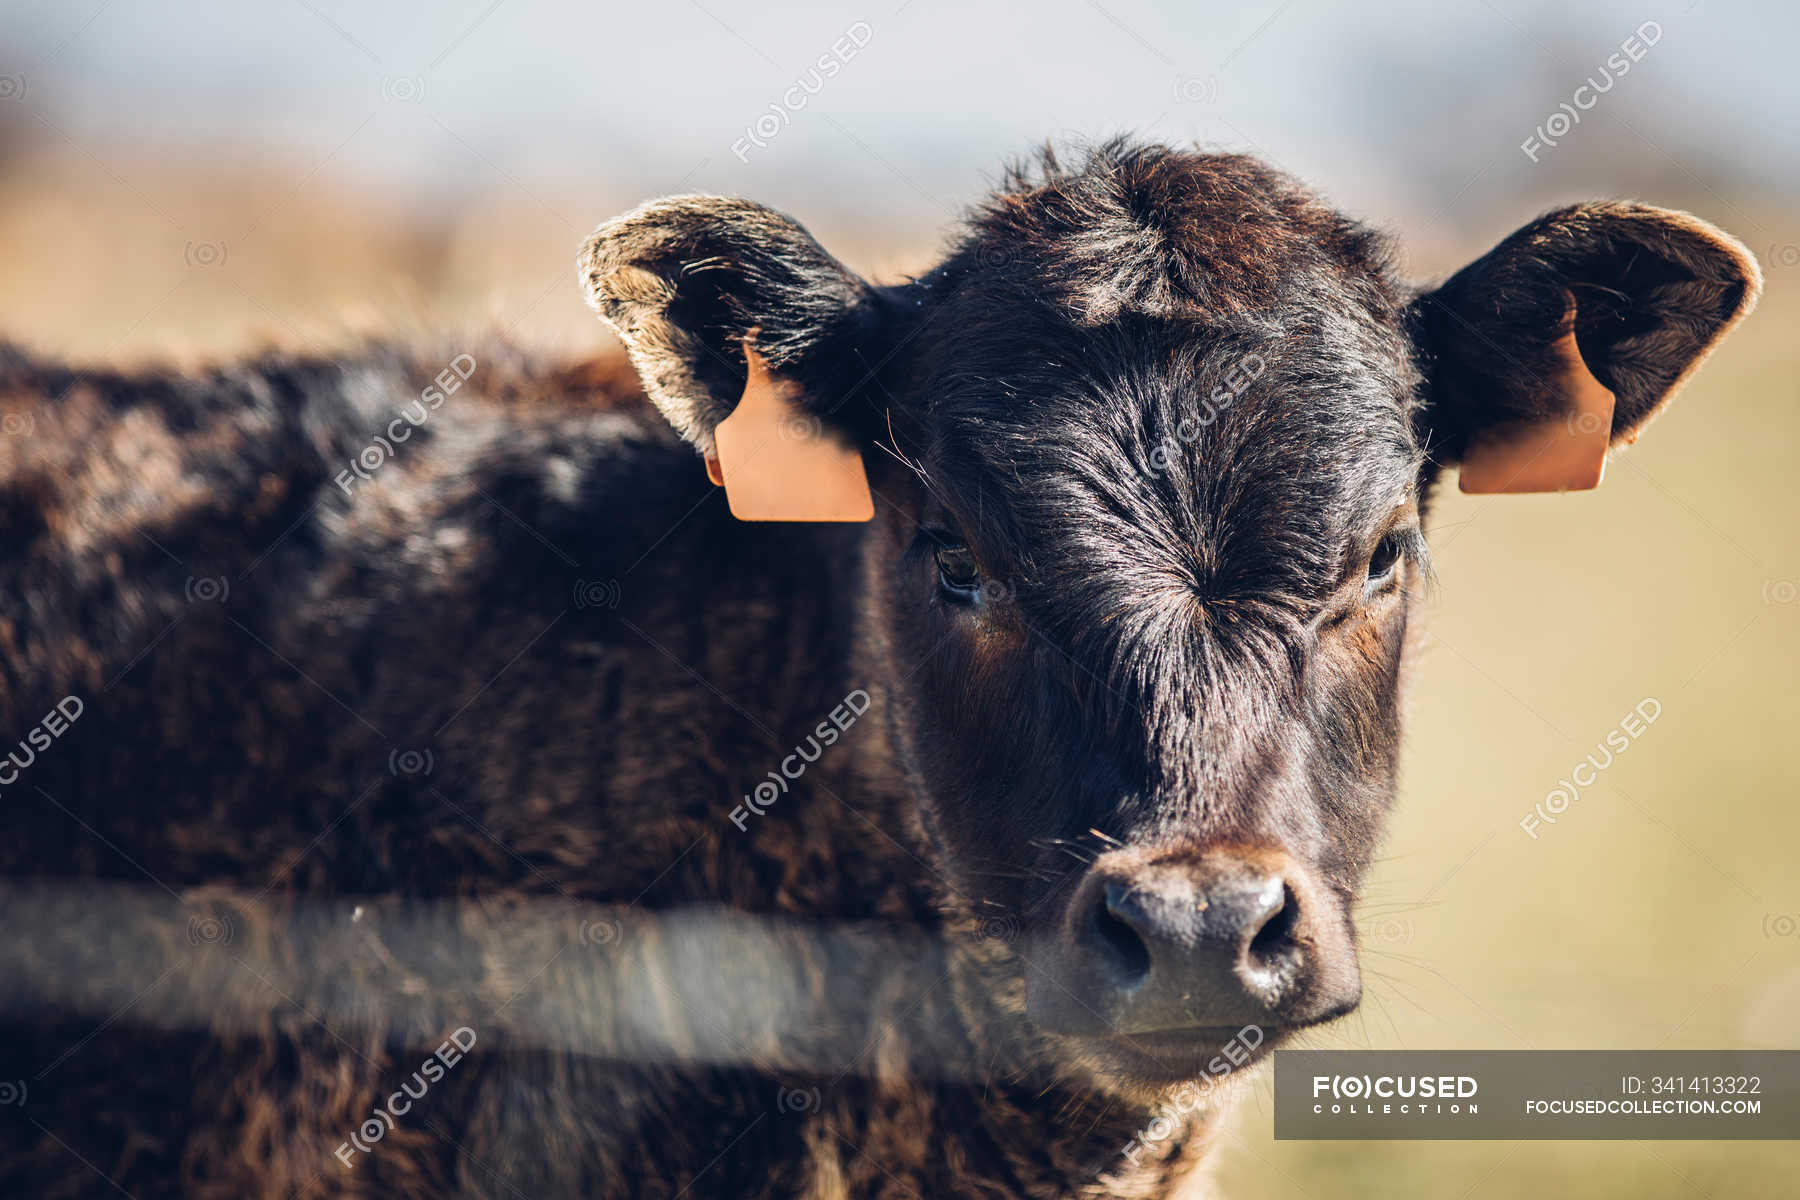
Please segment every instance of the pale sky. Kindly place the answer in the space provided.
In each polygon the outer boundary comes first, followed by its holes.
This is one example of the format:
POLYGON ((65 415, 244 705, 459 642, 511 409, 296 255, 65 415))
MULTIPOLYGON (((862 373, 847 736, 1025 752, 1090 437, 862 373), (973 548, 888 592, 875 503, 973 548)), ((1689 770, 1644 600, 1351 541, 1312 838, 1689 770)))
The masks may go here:
POLYGON ((1719 192, 1720 204, 1749 192, 1782 198, 1800 186, 1800 75, 1790 62, 1800 34, 1800 5, 1707 0, 1666 4, 1432 0, 1345 5, 1313 0, 1187 3, 1117 0, 953 4, 940 0, 745 5, 718 0, 575 4, 561 0, 463 0, 410 4, 346 0, 271 0, 235 5, 209 0, 3 0, 0 12, 0 95, 11 81, 41 118, 79 146, 185 156, 274 157, 298 171, 347 172, 390 188, 401 203, 454 205, 460 188, 504 184, 547 195, 592 194, 591 212, 609 211, 651 194, 682 190, 746 194, 831 226, 872 225, 905 240, 938 228, 1011 156, 1050 136, 1120 132, 1255 151, 1321 185, 1351 212, 1457 233, 1499 205, 1659 187, 1719 192), (1650 21, 1660 31, 1560 143, 1533 162, 1520 145, 1590 78, 1606 84, 1605 62, 1650 21), (761 147, 741 142, 765 114, 781 126, 761 147), (829 77, 808 72, 835 45, 848 48, 829 77))

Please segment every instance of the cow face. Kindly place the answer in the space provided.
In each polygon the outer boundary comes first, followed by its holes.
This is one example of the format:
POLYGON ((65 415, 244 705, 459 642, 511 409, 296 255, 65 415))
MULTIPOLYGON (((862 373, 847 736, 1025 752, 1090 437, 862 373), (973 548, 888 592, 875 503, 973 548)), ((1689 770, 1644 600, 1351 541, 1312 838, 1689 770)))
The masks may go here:
POLYGON ((1519 442, 1513 433, 1574 417, 1579 384, 1597 381, 1615 396, 1610 439, 1629 439, 1755 296, 1756 267, 1735 242, 1687 215, 1629 205, 1580 206, 1541 217, 1439 288, 1420 293, 1396 281, 1382 241, 1254 160, 1112 144, 1067 168, 1053 157, 1005 181, 939 268, 902 286, 874 288, 841 266, 787 218, 743 201, 683 197, 651 204, 600 229, 582 259, 589 296, 629 347, 654 401, 702 453, 744 389, 746 337, 813 416, 866 449, 877 514, 864 539, 859 642, 882 682, 930 861, 967 936, 1005 930, 1016 1016, 1049 1043, 1123 1086, 1151 1086, 1196 1074, 1222 1041, 1253 1025, 1260 1043, 1351 1010, 1361 994, 1350 913, 1393 795, 1409 626, 1428 570, 1420 513, 1439 464, 1519 442))

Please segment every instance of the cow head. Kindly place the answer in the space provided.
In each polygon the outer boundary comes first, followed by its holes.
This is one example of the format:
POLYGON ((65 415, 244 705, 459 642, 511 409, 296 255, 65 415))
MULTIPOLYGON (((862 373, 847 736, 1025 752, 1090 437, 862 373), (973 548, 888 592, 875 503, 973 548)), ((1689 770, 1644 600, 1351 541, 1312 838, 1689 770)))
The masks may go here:
POLYGON ((874 287, 838 263, 789 218, 745 201, 686 196, 651 203, 601 228, 585 248, 581 271, 592 302, 623 338, 655 403, 703 454, 746 386, 746 338, 810 415, 865 451, 877 512, 862 541, 861 643, 886 697, 927 855, 967 936, 1006 931, 1004 996, 1024 1026, 1106 1078, 1140 1088, 1195 1074, 1224 1038, 1256 1025, 1263 1040, 1349 1012, 1361 994, 1351 911, 1393 797, 1409 631, 1429 567, 1420 516, 1438 469, 1530 425, 1574 417, 1581 382, 1613 393, 1610 441, 1629 440, 1756 296, 1757 268, 1736 242, 1691 216, 1632 204, 1576 205, 1532 222, 1437 289, 1417 290, 1396 279, 1384 240, 1252 159, 1111 144, 1067 166, 1051 155, 1004 180, 936 270, 898 286, 874 287))

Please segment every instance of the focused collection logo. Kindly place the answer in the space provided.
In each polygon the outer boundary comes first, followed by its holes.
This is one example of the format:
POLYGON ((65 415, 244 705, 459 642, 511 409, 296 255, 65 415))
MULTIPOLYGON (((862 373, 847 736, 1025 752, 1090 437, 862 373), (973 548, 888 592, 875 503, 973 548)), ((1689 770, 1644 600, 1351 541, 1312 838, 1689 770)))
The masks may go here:
POLYGON ((1334 1074, 1312 1076, 1313 1113, 1320 1114, 1372 1116, 1402 1116, 1426 1114, 1477 1114, 1480 1106, 1473 1102, 1479 1091, 1479 1083, 1474 1077, 1466 1075, 1404 1075, 1334 1074))

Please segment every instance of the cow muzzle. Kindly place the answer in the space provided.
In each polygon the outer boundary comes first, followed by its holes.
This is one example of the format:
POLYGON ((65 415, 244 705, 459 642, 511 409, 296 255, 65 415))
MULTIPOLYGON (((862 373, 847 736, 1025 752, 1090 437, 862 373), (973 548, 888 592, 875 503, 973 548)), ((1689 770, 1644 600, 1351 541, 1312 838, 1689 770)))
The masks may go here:
POLYGON ((1344 907, 1291 858, 1277 849, 1217 849, 1155 856, 1131 849, 1107 853, 1089 865, 1048 934, 1033 940, 1027 973, 1027 1013, 1046 1032, 1080 1036, 1209 1034, 1250 1025, 1272 1028, 1310 1024, 1350 1011, 1360 999, 1360 980, 1344 907))

